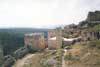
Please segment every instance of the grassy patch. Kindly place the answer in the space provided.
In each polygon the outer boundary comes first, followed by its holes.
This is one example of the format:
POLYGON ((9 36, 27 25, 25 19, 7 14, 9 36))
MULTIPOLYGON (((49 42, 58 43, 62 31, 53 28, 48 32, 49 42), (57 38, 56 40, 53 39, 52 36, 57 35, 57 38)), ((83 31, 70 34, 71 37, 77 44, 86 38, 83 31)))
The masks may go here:
POLYGON ((59 50, 50 50, 50 51, 47 51, 40 54, 37 54, 31 58, 29 59, 29 63, 24 65, 24 67, 53 67, 53 64, 50 64, 54 62, 54 65, 56 65, 57 67, 61 67, 62 64, 61 64, 62 63, 62 55, 63 55, 63 50, 62 49, 59 49, 59 50), (50 61, 53 61, 53 62, 50 61), (52 60, 52 59, 54 59, 52 60))

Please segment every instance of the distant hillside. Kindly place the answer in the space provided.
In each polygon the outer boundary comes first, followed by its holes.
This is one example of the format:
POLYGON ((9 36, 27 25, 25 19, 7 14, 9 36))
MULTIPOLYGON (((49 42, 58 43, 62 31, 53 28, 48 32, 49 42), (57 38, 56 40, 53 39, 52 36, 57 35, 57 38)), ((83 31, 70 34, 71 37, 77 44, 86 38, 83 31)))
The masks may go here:
POLYGON ((1 27, 0 32, 23 32, 21 33, 25 32, 23 33, 32 32, 46 32, 50 29, 45 29, 33 28, 2 28, 1 27))
POLYGON ((38 32, 42 32, 46 35, 44 36, 47 37, 47 32, 49 32, 47 31, 51 29, 45 29, 35 28, 1 28, 0 31, 1 32, 14 33, 24 33, 22 34, 29 33, 38 32))

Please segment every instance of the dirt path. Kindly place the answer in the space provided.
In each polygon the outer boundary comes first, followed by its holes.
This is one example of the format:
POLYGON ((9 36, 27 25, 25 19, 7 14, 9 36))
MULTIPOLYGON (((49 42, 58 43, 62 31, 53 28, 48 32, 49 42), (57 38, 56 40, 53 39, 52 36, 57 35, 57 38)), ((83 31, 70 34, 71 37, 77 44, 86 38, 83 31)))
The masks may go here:
POLYGON ((63 56, 62 58, 62 67, 66 67, 65 61, 63 56))
POLYGON ((34 56, 36 54, 28 54, 28 55, 21 59, 16 62, 12 67, 23 67, 26 62, 28 63, 28 60, 34 56))
POLYGON ((65 62, 64 57, 67 53, 67 50, 64 49, 65 53, 63 54, 62 61, 62 67, 66 67, 66 66, 65 62))

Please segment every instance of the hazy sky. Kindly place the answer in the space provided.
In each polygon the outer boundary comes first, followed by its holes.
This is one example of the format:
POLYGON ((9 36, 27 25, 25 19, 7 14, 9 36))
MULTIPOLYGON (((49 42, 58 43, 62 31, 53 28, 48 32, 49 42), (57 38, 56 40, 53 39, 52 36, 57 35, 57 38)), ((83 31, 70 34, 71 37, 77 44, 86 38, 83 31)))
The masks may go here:
POLYGON ((100 8, 100 0, 0 0, 0 27, 40 27, 38 28, 42 27, 46 28, 47 27, 51 27, 55 26, 69 24, 74 23, 78 24, 77 23, 80 21, 84 20, 86 17, 88 12, 90 11, 99 10, 100 8))

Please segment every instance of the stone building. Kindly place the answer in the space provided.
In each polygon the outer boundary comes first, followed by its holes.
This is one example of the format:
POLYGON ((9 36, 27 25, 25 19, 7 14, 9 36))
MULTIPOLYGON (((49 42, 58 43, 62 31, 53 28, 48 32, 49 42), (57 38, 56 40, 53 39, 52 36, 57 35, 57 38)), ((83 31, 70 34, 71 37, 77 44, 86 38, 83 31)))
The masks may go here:
POLYGON ((89 40, 91 40, 100 39, 100 31, 99 30, 97 31, 90 30, 92 31, 88 30, 86 31, 82 31, 81 34, 82 38, 84 41, 89 40))
POLYGON ((46 47, 44 35, 43 33, 32 33, 30 34, 25 34, 24 40, 25 42, 25 46, 29 45, 30 46, 35 50, 38 51, 45 49, 46 47))
POLYGON ((61 28, 57 28, 54 30, 52 30, 48 32, 48 48, 51 49, 58 49, 62 47, 62 33, 61 28))
MULTIPOLYGON (((68 38, 63 36, 64 33, 62 32, 61 28, 57 28, 57 29, 49 31, 48 34, 48 48, 51 49, 58 49, 63 47, 66 46, 70 45, 76 42, 78 42, 82 39, 80 38, 82 37, 78 36, 80 33, 80 31, 74 30, 76 31, 72 31, 72 29, 70 30, 75 33, 76 33, 76 34, 72 36, 76 36, 77 34, 77 37, 70 38, 72 37, 68 38)), ((67 32, 70 31, 69 28, 67 32)))

